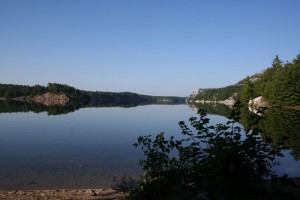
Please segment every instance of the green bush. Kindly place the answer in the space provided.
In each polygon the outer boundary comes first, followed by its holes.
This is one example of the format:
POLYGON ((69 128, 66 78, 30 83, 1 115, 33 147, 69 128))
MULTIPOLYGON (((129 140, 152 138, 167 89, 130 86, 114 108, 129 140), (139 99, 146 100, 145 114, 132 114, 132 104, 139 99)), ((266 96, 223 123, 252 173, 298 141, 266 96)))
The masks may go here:
POLYGON ((241 127, 236 123, 238 118, 233 117, 225 124, 218 124, 215 126, 209 126, 209 120, 204 110, 199 110, 199 118, 193 117, 189 118, 190 126, 182 121, 178 123, 182 131, 183 139, 176 140, 173 136, 167 140, 164 133, 159 133, 154 139, 150 135, 138 137, 135 147, 140 147, 146 158, 140 161, 145 173, 140 179, 136 188, 131 192, 130 199, 178 199, 180 194, 190 194, 184 198, 191 198, 200 193, 206 193, 212 198, 234 199, 262 189, 265 179, 276 175, 270 170, 273 166, 279 164, 274 161, 276 156, 281 156, 278 150, 271 149, 269 145, 263 141, 255 129, 247 133, 242 138, 241 131, 241 127))

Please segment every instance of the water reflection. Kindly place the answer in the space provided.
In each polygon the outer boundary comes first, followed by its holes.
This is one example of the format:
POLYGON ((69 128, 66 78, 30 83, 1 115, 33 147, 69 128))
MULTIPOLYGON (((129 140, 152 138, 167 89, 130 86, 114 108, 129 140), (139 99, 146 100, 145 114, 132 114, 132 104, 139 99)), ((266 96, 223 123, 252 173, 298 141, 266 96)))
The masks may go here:
MULTIPOLYGON (((279 158, 278 161, 283 164, 277 167, 278 173, 281 174, 287 173, 291 176, 300 176, 300 163, 297 162, 300 158, 300 111, 296 110, 292 110, 275 108, 271 108, 265 111, 262 116, 249 112, 248 108, 241 108, 240 113, 240 121, 244 128, 245 132, 247 132, 254 128, 260 130, 262 137, 275 147, 280 147, 286 150, 283 152, 285 156, 284 158, 279 158)), ((229 116, 230 111, 230 107, 224 108, 225 105, 199 104, 195 104, 191 106, 196 110, 201 108, 206 110, 210 113, 217 113, 224 116, 229 116)))
POLYGON ((272 144, 276 146, 283 146, 291 150, 291 155, 295 158, 293 159, 299 160, 300 156, 300 112, 295 110, 277 109, 273 108, 268 110, 264 114, 263 119, 259 121, 259 126, 262 131, 263 137, 267 137, 272 139, 272 144))
POLYGON ((142 155, 140 151, 131 146, 139 135, 154 134, 163 131, 171 135, 179 133, 178 121, 185 119, 195 114, 185 105, 150 105, 130 108, 131 109, 117 107, 93 108, 84 108, 66 115, 62 115, 50 116, 44 112, 39 114, 32 112, 24 113, 20 112, 16 113, 0 113, 0 189, 36 189, 77 188, 110 187, 114 176, 119 176, 125 173, 130 176, 135 177, 142 172, 137 162, 142 155))
MULTIPOLYGON (((9 189, 72 188, 109 187, 114 177, 125 173, 133 177, 137 177, 141 170, 137 164, 143 153, 131 146, 139 135, 156 134, 164 130, 167 136, 180 136, 180 129, 177 124, 181 121, 197 115, 186 105, 154 105, 131 107, 130 109, 121 107, 101 107, 102 105, 73 105, 51 108, 35 104, 20 102, 0 102, 0 189, 9 189)), ((270 110, 260 119, 248 112, 241 112, 242 123, 245 128, 250 128, 259 120, 258 126, 263 130, 263 137, 273 137, 273 145, 284 145, 290 149, 294 158, 299 158, 300 135, 299 126, 300 113, 295 111, 270 110)), ((228 116, 231 110, 227 107, 212 105, 204 107, 208 111, 212 124, 224 123, 228 120, 224 116, 228 116)), ((289 156, 290 151, 285 151, 287 157, 281 159, 282 165, 276 170, 281 173, 287 173, 292 176, 300 176, 300 165, 289 156)))
POLYGON ((63 105, 65 106, 57 105, 47 106, 45 105, 32 102, 18 101, 12 100, 8 100, 6 101, 0 101, 0 113, 6 113, 25 112, 32 112, 36 113, 47 112, 49 116, 50 115, 56 115, 67 114, 71 112, 73 112, 79 109, 82 105, 73 103, 71 104, 63 105))
POLYGON ((90 108, 113 107, 117 107, 128 108, 146 105, 180 105, 185 104, 182 97, 181 99, 172 101, 160 101, 155 103, 139 102, 117 101, 110 102, 102 101, 90 101, 87 103, 80 102, 82 103, 71 102, 67 104, 63 105, 47 105, 26 101, 9 100, 5 101, 0 100, 0 113, 4 113, 27 112, 32 112, 36 113, 47 112, 48 115, 58 115, 67 114, 73 112, 82 108, 90 108))
POLYGON ((195 112, 196 112, 200 109, 203 109, 207 111, 207 113, 212 114, 220 115, 225 117, 229 117, 231 113, 231 108, 223 104, 205 103, 194 103, 194 102, 191 104, 189 104, 190 108, 195 112))

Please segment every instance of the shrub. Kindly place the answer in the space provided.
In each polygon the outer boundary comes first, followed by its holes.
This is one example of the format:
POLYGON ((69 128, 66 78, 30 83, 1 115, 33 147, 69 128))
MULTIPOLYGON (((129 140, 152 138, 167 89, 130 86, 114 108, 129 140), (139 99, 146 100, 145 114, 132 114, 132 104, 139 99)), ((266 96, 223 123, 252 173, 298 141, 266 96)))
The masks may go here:
POLYGON ((241 132, 241 128, 237 123, 238 117, 233 117, 225 124, 218 124, 214 126, 209 126, 209 120, 204 110, 199 110, 199 118, 193 117, 189 118, 190 126, 186 125, 183 121, 179 122, 183 139, 176 140, 173 136, 167 140, 164 133, 159 133, 154 139, 150 136, 139 136, 134 146, 140 147, 146 158, 139 163, 145 171, 145 175, 141 176, 137 186, 130 195, 130 199, 173 199, 179 194, 188 194, 192 196, 201 193, 208 193, 212 198, 221 196, 225 198, 233 199, 261 189, 266 178, 275 176, 271 169, 273 166, 279 164, 274 161, 276 156, 281 156, 279 150, 273 149, 260 137, 257 130, 253 130, 247 133, 242 137, 241 132))

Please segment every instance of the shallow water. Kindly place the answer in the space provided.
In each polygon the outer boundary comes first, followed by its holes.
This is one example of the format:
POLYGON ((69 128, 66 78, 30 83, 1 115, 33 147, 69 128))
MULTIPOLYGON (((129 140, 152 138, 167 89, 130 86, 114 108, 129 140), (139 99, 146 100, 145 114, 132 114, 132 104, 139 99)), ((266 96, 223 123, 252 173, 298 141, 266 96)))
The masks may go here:
MULTIPOLYGON (((135 178, 142 172, 137 162, 142 156, 141 151, 131 146, 139 135, 156 134, 163 131, 170 135, 180 136, 179 121, 187 121, 189 117, 197 115, 186 105, 148 105, 130 108, 86 108, 64 115, 49 116, 46 112, 37 114, 32 112, 20 113, 0 113, 0 190, 37 189, 80 188, 101 188, 110 187, 113 183, 113 179, 124 174, 135 178)), ((300 176, 300 164, 289 157, 282 159, 283 163, 277 170, 279 174, 287 173, 293 176, 300 176)), ((226 118, 218 115, 209 115, 212 124, 226 122, 226 118)))

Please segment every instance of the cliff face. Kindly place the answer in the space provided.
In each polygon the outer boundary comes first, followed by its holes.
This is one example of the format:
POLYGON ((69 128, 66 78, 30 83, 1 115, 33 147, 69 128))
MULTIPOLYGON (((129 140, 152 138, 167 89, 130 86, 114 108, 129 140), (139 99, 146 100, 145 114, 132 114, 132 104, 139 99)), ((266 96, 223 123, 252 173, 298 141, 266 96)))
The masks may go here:
POLYGON ((45 94, 34 96, 32 99, 32 101, 36 103, 40 103, 47 106, 54 105, 64 105, 68 103, 69 102, 69 98, 64 94, 63 94, 45 93, 45 94))

